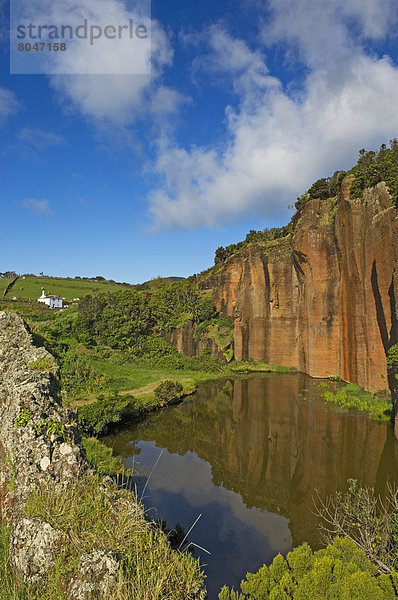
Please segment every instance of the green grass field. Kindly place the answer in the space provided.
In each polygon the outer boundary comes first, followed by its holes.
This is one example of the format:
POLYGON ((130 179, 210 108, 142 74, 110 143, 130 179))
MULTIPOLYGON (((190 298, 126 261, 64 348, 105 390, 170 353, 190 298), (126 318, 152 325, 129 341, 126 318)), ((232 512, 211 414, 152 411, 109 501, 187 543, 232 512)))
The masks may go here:
MULTIPOLYGON (((226 377, 260 373, 294 373, 294 369, 259 363, 237 362, 226 366, 223 370, 218 372, 198 371, 186 369, 178 369, 156 368, 152 366, 128 364, 116 364, 110 361, 94 359, 90 357, 88 361, 92 367, 112 380, 111 388, 121 395, 131 395, 140 400, 143 405, 154 405, 154 390, 162 381, 169 380, 179 382, 183 387, 183 394, 188 395, 194 392, 199 382, 220 380, 226 377)), ((97 398, 97 393, 89 394, 85 393, 83 397, 71 399, 70 404, 74 406, 80 406, 94 402, 97 398)))
MULTIPOLYGON (((130 394, 141 399, 144 405, 148 401, 152 401, 154 397, 154 390, 162 381, 167 380, 177 381, 183 385, 184 390, 184 394, 189 394, 195 391, 197 382, 208 380, 216 380, 226 376, 227 374, 218 372, 212 373, 201 371, 176 370, 156 368, 131 364, 115 364, 111 362, 97 360, 90 358, 88 362, 98 371, 112 379, 112 387, 114 391, 123 395, 130 394)), ((71 404, 77 406, 90 403, 96 400, 96 394, 85 394, 84 398, 73 399, 71 404)))
POLYGON ((0 278, 0 297, 2 297, 5 289, 7 286, 12 280, 13 279, 5 278, 0 278))
MULTIPOLYGON (((15 296, 19 298, 36 299, 41 296, 42 287, 47 295, 55 295, 63 297, 69 302, 75 298, 81 298, 97 291, 104 292, 111 292, 123 289, 130 289, 125 286, 106 282, 99 282, 69 279, 46 277, 32 277, 34 278, 18 279, 9 293, 11 297, 15 296)), ((0 286, 6 281, 10 281, 5 279, 0 279, 0 286)))

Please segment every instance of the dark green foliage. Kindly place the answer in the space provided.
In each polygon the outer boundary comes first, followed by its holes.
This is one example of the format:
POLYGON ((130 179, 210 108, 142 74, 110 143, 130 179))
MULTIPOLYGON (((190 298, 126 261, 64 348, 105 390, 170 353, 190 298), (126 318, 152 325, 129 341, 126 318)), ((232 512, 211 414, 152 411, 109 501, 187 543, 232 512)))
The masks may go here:
POLYGON ((108 382, 108 378, 91 366, 85 357, 74 350, 70 349, 60 357, 61 367, 61 382, 63 390, 69 392, 76 394, 89 394, 99 391, 107 386, 108 382))
POLYGON ((214 261, 216 265, 220 263, 226 262, 225 261, 227 257, 227 253, 225 248, 221 246, 222 247, 217 248, 215 253, 215 257, 214 261))
POLYGON ((100 395, 98 400, 90 404, 80 407, 78 411, 79 424, 82 430, 86 434, 93 434, 97 435, 106 433, 111 425, 130 417, 134 412, 134 399, 128 396, 117 396, 119 395, 108 396, 100 395))
POLYGON ((295 205, 296 210, 300 211, 307 202, 313 199, 325 200, 336 196, 340 191, 342 182, 346 174, 346 171, 336 171, 331 177, 319 179, 312 185, 306 193, 297 198, 295 205))
POLYGON ((166 405, 179 398, 183 391, 183 387, 180 383, 169 380, 165 380, 155 388, 154 392, 156 400, 157 400, 160 406, 166 405))
POLYGON ((219 600, 392 600, 396 597, 392 578, 386 575, 376 576, 376 570, 360 549, 349 538, 336 538, 333 543, 326 548, 315 552, 305 543, 289 553, 285 559, 279 554, 270 566, 264 566, 255 574, 248 573, 245 580, 241 582, 242 595, 224 587, 219 595, 219 600))
POLYGON ((195 322, 200 322, 215 317, 216 311, 213 302, 199 291, 196 281, 191 278, 158 289, 151 295, 148 303, 148 307, 154 319, 154 331, 158 332, 169 331, 184 324, 191 319, 195 322))
POLYGON ((351 197, 362 197, 363 190, 374 186, 383 181, 386 183, 395 206, 398 206, 398 141, 394 138, 390 143, 390 149, 384 143, 378 152, 372 151, 367 152, 363 149, 359 151, 360 156, 357 165, 349 172, 355 175, 355 179, 351 187, 351 197))
POLYGON ((297 198, 297 200, 294 205, 297 211, 299 212, 310 199, 308 192, 306 192, 297 198))
POLYGON ((78 311, 79 318, 76 324, 75 331, 80 341, 89 345, 103 344, 113 348, 123 349, 133 344, 138 337, 148 332, 155 324, 144 293, 133 290, 126 290, 110 294, 97 294, 83 298, 79 304, 78 311))
POLYGON ((216 250, 215 261, 216 265, 224 262, 230 257, 243 248, 247 244, 244 242, 238 242, 240 243, 232 244, 226 247, 220 247, 216 250))
POLYGON ((141 345, 144 336, 157 332, 169 331, 185 323, 190 319, 197 322, 211 318, 216 315, 214 305, 210 299, 203 296, 199 290, 194 280, 186 279, 167 286, 161 286, 150 293, 134 290, 129 290, 108 294, 98 294, 84 298, 79 305, 77 321, 74 328, 75 334, 80 341, 90 346, 105 345, 111 348, 123 350, 141 345))
POLYGON ((387 360, 387 367, 390 369, 398 369, 398 344, 394 344, 390 349, 388 353, 387 360))
POLYGON ((286 237, 292 232, 292 226, 290 222, 288 225, 282 227, 270 229, 266 228, 260 231, 251 230, 246 236, 245 243, 254 243, 258 242, 262 243, 271 241, 286 237))
POLYGON ((307 192, 309 199, 326 199, 331 198, 337 195, 340 190, 342 182, 347 172, 343 171, 336 171, 332 177, 324 178, 318 180, 311 186, 307 192))

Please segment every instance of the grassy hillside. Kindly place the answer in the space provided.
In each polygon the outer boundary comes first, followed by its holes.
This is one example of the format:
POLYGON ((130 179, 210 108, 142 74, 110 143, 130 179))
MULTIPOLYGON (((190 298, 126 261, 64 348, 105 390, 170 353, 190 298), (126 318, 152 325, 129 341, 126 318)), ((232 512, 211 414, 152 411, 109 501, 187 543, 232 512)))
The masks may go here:
MULTIPOLYGON (((47 295, 57 295, 62 297, 69 301, 75 298, 82 298, 95 292, 104 292, 109 293, 126 289, 134 288, 145 291, 154 290, 174 282, 182 280, 180 277, 158 277, 140 284, 135 285, 131 285, 124 283, 117 283, 110 281, 99 281, 83 279, 76 279, 47 277, 30 277, 18 279, 9 294, 10 297, 16 297, 26 299, 37 299, 41 294, 42 287, 44 288, 47 295)), ((12 279, 0 278, 0 297, 2 296, 5 288, 12 279)))
POLYGON ((13 279, 7 278, 0 278, 0 298, 2 297, 6 287, 12 280, 13 279))
MULTIPOLYGON (((33 278, 18 279, 10 292, 9 296, 15 296, 19 298, 36 299, 40 296, 43 287, 47 295, 57 295, 63 297, 68 301, 78 298, 84 297, 95 292, 112 292, 124 289, 129 289, 129 286, 118 284, 113 284, 105 281, 101 282, 73 279, 69 279, 46 277, 31 277, 33 278)), ((0 279, 0 286, 7 280, 0 279)))

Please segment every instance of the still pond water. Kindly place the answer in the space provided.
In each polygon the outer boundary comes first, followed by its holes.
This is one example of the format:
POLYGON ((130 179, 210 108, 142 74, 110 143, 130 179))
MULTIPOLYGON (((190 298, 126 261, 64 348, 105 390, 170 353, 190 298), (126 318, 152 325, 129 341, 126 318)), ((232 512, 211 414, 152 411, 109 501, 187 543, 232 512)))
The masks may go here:
POLYGON ((306 540, 314 547, 319 547, 318 519, 313 513, 313 497, 316 489, 323 498, 339 489, 345 489, 347 478, 356 478, 361 484, 375 487, 380 494, 385 494, 388 481, 398 481, 398 443, 394 439, 391 424, 377 424, 361 413, 340 413, 320 398, 319 382, 301 374, 289 375, 270 375, 233 379, 201 385, 198 392, 183 403, 152 414, 139 424, 102 439, 124 462, 126 466, 141 474, 136 480, 138 491, 151 518, 165 520, 169 529, 179 522, 187 532, 197 517, 202 515, 189 536, 191 541, 208 550, 210 555, 196 548, 195 554, 205 566, 206 580, 210 600, 216 600, 222 584, 237 586, 247 571, 255 572, 263 563, 270 563, 278 552, 284 553, 306 540))

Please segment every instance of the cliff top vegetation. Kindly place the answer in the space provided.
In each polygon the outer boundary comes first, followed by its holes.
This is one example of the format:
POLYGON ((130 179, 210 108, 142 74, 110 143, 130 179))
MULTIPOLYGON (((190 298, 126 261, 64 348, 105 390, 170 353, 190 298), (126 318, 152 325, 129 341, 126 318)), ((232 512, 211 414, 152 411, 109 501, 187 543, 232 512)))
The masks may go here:
POLYGON ((351 198, 361 198, 365 189, 373 187, 382 181, 386 183, 394 206, 398 209, 398 140, 394 138, 390 142, 390 148, 383 144, 378 151, 367 151, 363 148, 359 152, 359 158, 356 165, 349 171, 337 171, 331 176, 317 180, 305 193, 298 197, 295 205, 296 211, 291 220, 287 225, 277 228, 258 230, 250 230, 243 241, 224 247, 217 248, 214 261, 215 265, 219 265, 251 243, 261 243, 265 244, 292 235, 294 230, 294 224, 297 220, 297 215, 310 200, 325 200, 336 197, 340 192, 344 178, 348 175, 354 176, 350 192, 351 198))

